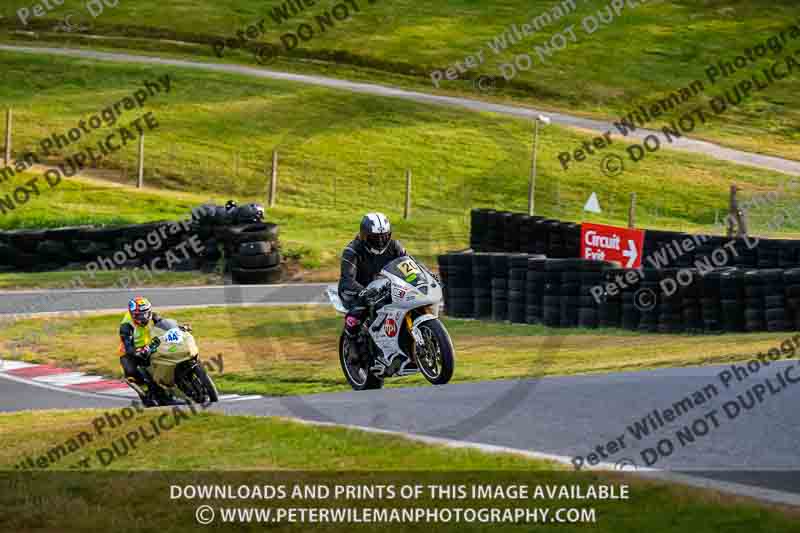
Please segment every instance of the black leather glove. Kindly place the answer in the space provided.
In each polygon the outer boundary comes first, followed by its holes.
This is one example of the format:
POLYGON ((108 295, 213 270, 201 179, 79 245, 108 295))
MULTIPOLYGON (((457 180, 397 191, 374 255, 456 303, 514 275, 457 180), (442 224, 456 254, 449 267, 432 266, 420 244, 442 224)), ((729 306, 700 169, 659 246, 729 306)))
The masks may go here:
POLYGON ((153 350, 151 349, 150 345, 149 345, 139 349, 135 351, 135 355, 140 359, 143 364, 149 364, 151 354, 153 350))

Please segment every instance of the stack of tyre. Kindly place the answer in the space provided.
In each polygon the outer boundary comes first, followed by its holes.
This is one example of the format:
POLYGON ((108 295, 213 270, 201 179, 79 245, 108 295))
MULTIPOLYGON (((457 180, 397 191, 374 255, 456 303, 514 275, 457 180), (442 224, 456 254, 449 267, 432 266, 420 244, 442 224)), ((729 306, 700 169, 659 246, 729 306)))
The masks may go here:
POLYGON ((721 298, 721 276, 725 269, 721 268, 702 272, 702 295, 701 299, 702 317, 704 325, 704 331, 707 333, 717 333, 722 331, 722 317, 720 304, 721 298))
POLYGON ((791 329, 800 330, 800 268, 794 268, 783 271, 783 278, 784 288, 786 299, 786 308, 788 325, 791 329))
POLYGON ((578 279, 580 285, 578 293, 578 327, 593 329, 599 327, 599 304, 593 295, 593 291, 602 290, 602 286, 604 282, 604 270, 612 267, 612 264, 602 261, 593 261, 587 260, 580 263, 578 279))
POLYGON ((540 254, 529 256, 526 277, 526 296, 525 321, 529 324, 540 324, 543 320, 543 306, 544 288, 546 276, 545 267, 547 260, 545 256, 540 254))
POLYGON ((763 331, 766 329, 766 318, 764 308, 764 290, 765 280, 761 275, 761 271, 756 269, 744 271, 745 311, 745 327, 748 332, 763 331))
POLYGON ((658 331, 662 333, 678 333, 684 330, 684 326, 682 311, 683 289, 678 283, 678 278, 680 274, 680 269, 676 268, 666 268, 660 270, 661 278, 659 285, 660 300, 658 318, 658 331))
POLYGON ((63 267, 72 262, 84 262, 93 260, 107 252, 115 252, 114 241, 117 234, 106 230, 103 236, 107 237, 102 244, 98 243, 81 241, 76 243, 80 232, 91 231, 91 227, 75 227, 53 230, 15 230, 3 232, 0 241, 0 264, 8 265, 15 270, 51 270, 63 267), (75 239, 70 243, 63 242, 64 238, 75 239))
POLYGON ((470 247, 476 251, 484 251, 488 248, 489 234, 489 220, 491 215, 496 211, 492 209, 479 208, 471 210, 471 216, 470 247))
POLYGON ((547 246, 545 254, 549 257, 556 258, 563 258, 567 257, 564 250, 561 222, 557 220, 548 220, 546 225, 547 231, 547 246))
POLYGON ((472 285, 473 307, 473 318, 480 319, 491 318, 492 310, 492 295, 491 291, 492 271, 492 260, 493 254, 487 253, 476 253, 472 255, 472 285))
POLYGON ((598 297, 600 301, 597 308, 598 327, 604 328, 621 327, 622 297, 621 288, 616 276, 620 276, 624 283, 625 270, 620 268, 607 268, 600 272, 600 279, 599 283, 603 289, 598 297))
POLYGON ((560 291, 560 326, 564 328, 572 328, 578 325, 579 312, 580 276, 580 260, 561 259, 564 269, 561 273, 562 285, 560 291))
POLYGON ((782 269, 791 269, 799 265, 800 265, 800 243, 792 240, 777 240, 778 252, 778 267, 782 269))
POLYGON ((508 291, 509 313, 508 319, 513 323, 526 323, 526 280, 528 269, 529 256, 526 254, 514 254, 506 257, 508 257, 507 265, 508 277, 508 291))
POLYGON ((621 298, 622 304, 620 324, 623 329, 630 330, 638 330, 641 316, 641 312, 637 300, 640 294, 642 280, 641 279, 641 271, 635 271, 632 269, 622 269, 621 273, 623 282, 621 288, 621 298), (634 273, 629 276, 629 272, 634 273))
POLYGON ((491 286, 492 294, 491 312, 493 321, 505 321, 508 317, 509 295, 509 282, 508 255, 504 254, 497 254, 492 257, 492 273, 491 286))
POLYGON ((643 332, 654 333, 658 332, 659 316, 660 311, 659 306, 661 273, 659 269, 645 268, 642 271, 642 279, 639 284, 640 290, 634 295, 640 312, 638 329, 643 332))
POLYGON ((778 267, 779 262, 778 241, 765 239, 761 240, 757 248, 758 260, 758 269, 774 269, 778 267))
POLYGON ((571 223, 562 223, 561 227, 562 235, 562 251, 563 257, 581 257, 580 246, 581 224, 571 223))
POLYGON ((539 254, 543 252, 537 252, 537 237, 536 233, 538 226, 537 221, 542 219, 542 217, 524 215, 521 220, 519 229, 520 247, 522 252, 529 254, 539 254))
POLYGON ((673 242, 680 243, 684 243, 682 249, 679 249, 679 255, 674 261, 674 265, 678 267, 685 268, 691 267, 694 263, 695 259, 695 248, 696 244, 692 236, 682 232, 673 242), (689 247, 686 243, 692 243, 689 247))
POLYGON ((193 229, 203 242, 206 256, 210 262, 215 263, 222 258, 222 247, 220 241, 217 237, 217 228, 227 225, 231 225, 233 221, 226 211, 225 207, 212 204, 202 204, 197 211, 197 215, 193 221, 193 229))
POLYGON ((535 253, 545 255, 551 255, 548 248, 549 244, 549 219, 537 218, 533 224, 533 233, 535 253))
POLYGON ((485 246, 481 249, 487 251, 499 252, 504 250, 504 244, 505 240, 504 235, 505 223, 504 212, 492 211, 488 213, 485 246))
POLYGON ((445 308, 448 315, 453 317, 466 318, 473 316, 472 262, 472 253, 450 253, 439 256, 439 268, 445 288, 445 308))
MULTIPOLYGON (((746 239, 736 239, 734 242, 734 249, 735 253, 734 264, 738 267, 744 270, 757 268, 758 264, 758 258, 757 245, 759 241, 746 239)), ((788 265, 781 268, 789 268, 793 265, 788 265)))
POLYGON ((544 266, 545 270, 544 275, 542 314, 542 322, 545 326, 554 327, 560 327, 561 323, 561 290, 563 282, 562 275, 564 268, 560 261, 554 260, 547 260, 544 266))
MULTIPOLYGON (((109 227, 75 226, 43 230, 17 230, 0 233, 0 264, 7 265, 15 270, 53 270, 65 267, 80 268, 90 262, 97 262, 100 257, 105 268, 132 268, 151 263, 156 257, 162 257, 166 251, 190 237, 179 222, 161 221, 152 223, 109 227)), ((169 269, 188 270, 194 267, 196 259, 190 246, 182 249, 188 256, 178 253, 169 258, 169 269)), ((157 268, 166 268, 162 262, 157 268)))
POLYGON ((767 269, 761 271, 761 276, 764 281, 764 313, 766 321, 766 327, 767 331, 772 332, 786 331, 790 328, 787 315, 784 282, 784 271, 780 269, 767 269))
POLYGON ((745 331, 744 300, 745 299, 743 279, 744 273, 741 269, 735 268, 725 268, 720 275, 720 300, 721 330, 729 332, 740 332, 745 331))
POLYGON ((233 282, 241 284, 274 283, 282 278, 281 258, 278 240, 279 229, 277 225, 263 221, 264 211, 260 204, 246 204, 235 209, 229 216, 234 220, 232 225, 218 228, 217 235, 223 243, 228 264, 233 282))
POLYGON ((696 334, 702 333, 704 329, 701 306, 702 290, 702 279, 698 270, 694 268, 689 268, 682 271, 678 276, 688 276, 688 281, 684 282, 678 279, 679 284, 683 286, 681 302, 681 314, 685 332, 696 334))
POLYGON ((528 215, 517 213, 509 213, 505 220, 505 234, 504 251, 510 253, 518 253, 523 251, 521 236, 521 229, 528 215))

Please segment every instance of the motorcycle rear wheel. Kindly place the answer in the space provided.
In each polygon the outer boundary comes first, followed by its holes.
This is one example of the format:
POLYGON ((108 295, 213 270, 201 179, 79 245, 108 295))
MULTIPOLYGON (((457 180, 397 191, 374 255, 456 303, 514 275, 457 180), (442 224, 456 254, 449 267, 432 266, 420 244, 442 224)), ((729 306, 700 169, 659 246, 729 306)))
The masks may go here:
POLYGON ((343 373, 346 379, 352 388, 357 391, 374 390, 382 388, 383 384, 383 379, 374 376, 369 370, 367 362, 363 361, 363 357, 360 365, 354 365, 348 362, 347 356, 350 340, 346 334, 342 333, 340 337, 339 348, 340 361, 343 373))
POLYGON ((425 343, 424 347, 417 346, 416 358, 418 366, 422 374, 433 385, 443 385, 450 381, 454 372, 455 362, 454 347, 447 331, 438 319, 433 319, 418 325, 425 343))

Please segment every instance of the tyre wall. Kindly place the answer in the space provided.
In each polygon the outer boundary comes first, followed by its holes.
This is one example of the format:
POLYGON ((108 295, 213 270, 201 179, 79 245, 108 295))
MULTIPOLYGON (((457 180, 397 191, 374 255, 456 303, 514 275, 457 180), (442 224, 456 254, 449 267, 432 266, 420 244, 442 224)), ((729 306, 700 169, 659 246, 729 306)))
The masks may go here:
POLYGON ((571 258, 548 258, 540 254, 501 253, 467 251, 439 255, 439 267, 444 289, 446 314, 450 316, 543 325, 552 327, 617 328, 653 333, 719 333, 723 332, 790 331, 800 329, 800 268, 767 268, 729 267, 702 269, 692 267, 655 269, 623 269, 612 263, 571 258))
MULTIPOLYGON (((800 267, 800 241, 783 239, 729 239, 722 236, 701 235, 646 229, 642 264, 653 268, 697 266, 697 262, 714 267, 735 266, 742 268, 781 269, 800 267)), ((580 224, 536 216, 485 209, 474 209, 471 213, 470 248, 476 252, 493 252, 542 254, 550 258, 580 258, 580 224)))
POLYGON ((214 268, 224 256, 225 268, 232 272, 235 281, 242 283, 264 283, 278 281, 281 276, 281 259, 277 225, 263 221, 263 208, 253 203, 231 209, 210 204, 206 204, 193 210, 191 218, 184 221, 161 221, 143 224, 118 226, 79 226, 40 230, 17 230, 0 232, 0 271, 28 272, 64 269, 82 269, 93 263, 100 265, 99 270, 145 267, 155 265, 160 269, 168 269, 177 271, 214 268))

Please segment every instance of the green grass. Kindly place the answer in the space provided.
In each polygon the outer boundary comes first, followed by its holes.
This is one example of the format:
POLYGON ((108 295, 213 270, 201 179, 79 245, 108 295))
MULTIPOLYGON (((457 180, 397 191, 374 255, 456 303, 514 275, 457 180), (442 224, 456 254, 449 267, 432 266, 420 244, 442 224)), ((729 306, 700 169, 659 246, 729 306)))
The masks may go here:
MULTIPOLYGON (((453 381, 457 383, 499 379, 626 371, 747 361, 792 336, 788 333, 776 334, 676 335, 644 334, 617 329, 600 330, 562 329, 445 318, 456 348, 457 364, 453 381)), ((221 356, 224 362, 222 371, 216 371, 213 378, 222 391, 232 393, 288 395, 349 390, 338 362, 338 340, 343 321, 329 307, 216 308, 170 311, 165 315, 192 324, 203 357, 207 360, 221 356)), ((79 319, 29 319, 10 324, 1 331, 0 345, 13 354, 12 358, 38 362, 51 362, 105 375, 121 376, 117 353, 118 339, 116 333, 122 310, 117 314, 92 315, 79 319)), ((419 376, 386 381, 387 386, 424 385, 424 379, 419 376)))
MULTIPOLYGON (((160 441, 113 462, 110 469, 123 471, 254 470, 271 470, 282 469, 315 471, 334 470, 393 470, 397 467, 373 451, 383 448, 402 448, 409 454, 408 470, 543 470, 568 468, 544 461, 534 461, 511 455, 488 455, 469 449, 455 450, 447 464, 441 462, 445 452, 443 448, 411 442, 401 438, 379 435, 367 437, 363 432, 342 429, 307 426, 278 419, 222 415, 206 412, 198 405, 196 415, 187 407, 182 409, 187 416, 177 422, 171 417, 169 425, 176 426, 161 435, 160 441), (158 453, 167 449, 182 450, 182 453, 158 453)), ((93 456, 88 464, 93 471, 106 469, 97 459, 96 452, 131 430, 156 418, 161 410, 136 411, 135 417, 115 429, 106 424, 101 435, 92 422, 106 412, 98 410, 63 411, 56 410, 35 414, 25 413, 0 415, 0 470, 11 470, 28 455, 35 458, 57 444, 65 442, 73 435, 86 431, 97 437, 78 454, 68 455, 48 466, 48 470, 68 470, 84 457, 93 456)), ((119 413, 122 409, 109 409, 110 413, 119 413)))
MULTIPOLYGON (((151 410, 100 434, 93 422, 97 417, 122 414, 122 410, 54 411, 0 415, 0 529, 12 531, 39 529, 66 531, 108 530, 123 531, 197 531, 193 512, 201 504, 229 507, 285 508, 290 507, 379 507, 544 508, 567 507, 596 509, 596 524, 559 524, 558 531, 644 531, 663 532, 689 529, 700 532, 798 531, 795 509, 761 504, 711 491, 653 482, 615 473, 574 473, 559 465, 508 454, 493 454, 421 444, 403 438, 332 427, 317 427, 276 419, 214 415, 186 410, 180 416, 173 410, 151 410), (536 500, 431 498, 427 485, 497 486, 526 485, 532 495, 536 485, 602 485, 628 486, 629 500, 592 500, 582 501, 536 500), (171 498, 172 486, 209 485, 233 486, 284 487, 286 499, 230 500, 171 498), (327 498, 314 499, 293 496, 294 487, 328 486, 334 495, 335 485, 393 486, 396 497, 327 498), (83 433, 93 439, 49 466, 46 472, 4 473, 29 456, 34 460, 83 433), (141 441, 105 466, 113 449, 121 450, 127 436, 160 421, 164 430, 150 441, 141 441), (422 485, 420 498, 398 498, 402 485, 422 485), (84 460, 80 473, 73 468, 84 460), (398 458, 402 458, 402 471, 398 471, 398 458)), ((517 531, 524 526, 508 524, 438 524, 436 530, 517 531)), ((426 531, 430 524, 362 524, 357 529, 371 531, 426 531)), ((272 529, 309 531, 312 525, 269 524, 272 529)), ((326 530, 352 531, 353 525, 326 525, 326 530)), ((261 530, 265 524, 237 525, 237 530, 261 530)))
MULTIPOLYGON (((146 189, 140 192, 128 188, 110 189, 96 182, 68 181, 0 218, 1 228, 54 226, 81 223, 136 222, 187 215, 190 204, 230 198, 265 201, 266 170, 276 147, 280 152, 278 207, 269 211, 268 218, 281 224, 287 255, 299 258, 306 267, 334 269, 339 251, 354 234, 362 211, 383 210, 393 219, 396 234, 413 252, 429 261, 440 251, 467 246, 468 209, 483 206, 520 211, 526 209, 529 166, 530 125, 520 120, 342 92, 284 82, 161 67, 147 67, 18 54, 2 54, 0 66, 16 83, 0 86, 0 99, 15 109, 15 150, 36 150, 40 139, 64 131, 135 90, 145 80, 170 74, 173 91, 151 98, 146 105, 162 126, 147 136, 146 189), (413 175, 411 220, 401 220, 406 169, 413 175)), ((717 214, 725 211, 730 181, 739 184, 745 197, 776 189, 786 178, 775 173, 728 164, 697 155, 662 150, 615 178, 604 177, 595 160, 563 172, 555 156, 563 147, 578 144, 583 136, 555 125, 542 133, 537 184, 537 213, 566 219, 621 223, 627 218, 627 194, 638 192, 637 221, 641 226, 690 230, 710 229, 717 214), (599 193, 603 215, 587 215, 581 208, 591 192, 599 193)), ((135 147, 130 146, 101 163, 92 176, 131 185, 133 180, 125 171, 134 168, 135 147)), ((761 222, 781 208, 794 206, 799 196, 796 190, 755 214, 761 222)), ((780 230, 786 234, 800 230, 800 217, 792 216, 780 230)), ((11 194, 19 182, 1 184, 0 196, 11 194)), ((121 120, 122 125, 141 115, 140 111, 128 111, 121 120)), ((622 145, 617 143, 611 153, 624 154, 622 145)), ((70 156, 77 147, 63 149, 61 156, 70 156)), ((86 141, 95 142, 102 133, 94 132, 86 141)), ((751 224, 758 234, 766 225, 751 224)))
MULTIPOLYGON (((549 26, 497 55, 486 44, 513 24, 521 25, 559 3, 555 0, 499 0, 491 3, 466 0, 421 3, 410 0, 397 0, 366 5, 348 21, 320 33, 271 67, 280 69, 310 72, 433 90, 430 73, 484 50, 486 61, 468 74, 469 79, 443 83, 440 92, 486 96, 474 90, 474 82, 481 74, 501 78, 500 65, 525 52, 534 58, 534 67, 487 95, 494 99, 575 112, 592 117, 616 118, 641 104, 654 102, 698 79, 705 81, 705 67, 722 59, 729 60, 800 20, 800 7, 787 0, 719 0, 702 4, 685 0, 648 3, 626 11, 590 36, 581 27, 581 20, 606 5, 577 2, 577 12, 552 22, 549 26), (576 26, 577 40, 542 63, 533 51, 572 23, 576 26)), ((65 43, 72 46, 109 47, 197 57, 214 61, 211 42, 234 36, 236 30, 264 18, 267 32, 258 43, 277 45, 282 34, 305 22, 316 26, 314 18, 338 2, 324 1, 280 26, 269 17, 269 11, 281 1, 239 0, 165 3, 154 0, 140 0, 109 9, 91 22, 93 38, 51 32, 67 12, 83 12, 83 1, 66 0, 65 5, 25 28, 36 34, 6 33, 5 39, 14 42, 65 43)), ((694 135, 743 149, 798 159, 797 100, 799 82, 796 75, 753 97, 750 101, 698 130, 694 135)), ((27 4, 24 0, 12 0, 3 7, 0 27, 10 31, 22 28, 14 12, 27 4)), ((766 59, 707 90, 707 99, 771 63, 766 59)), ((225 60, 255 63, 251 53, 228 52, 225 60)), ((690 109, 703 100, 686 104, 690 109)))

